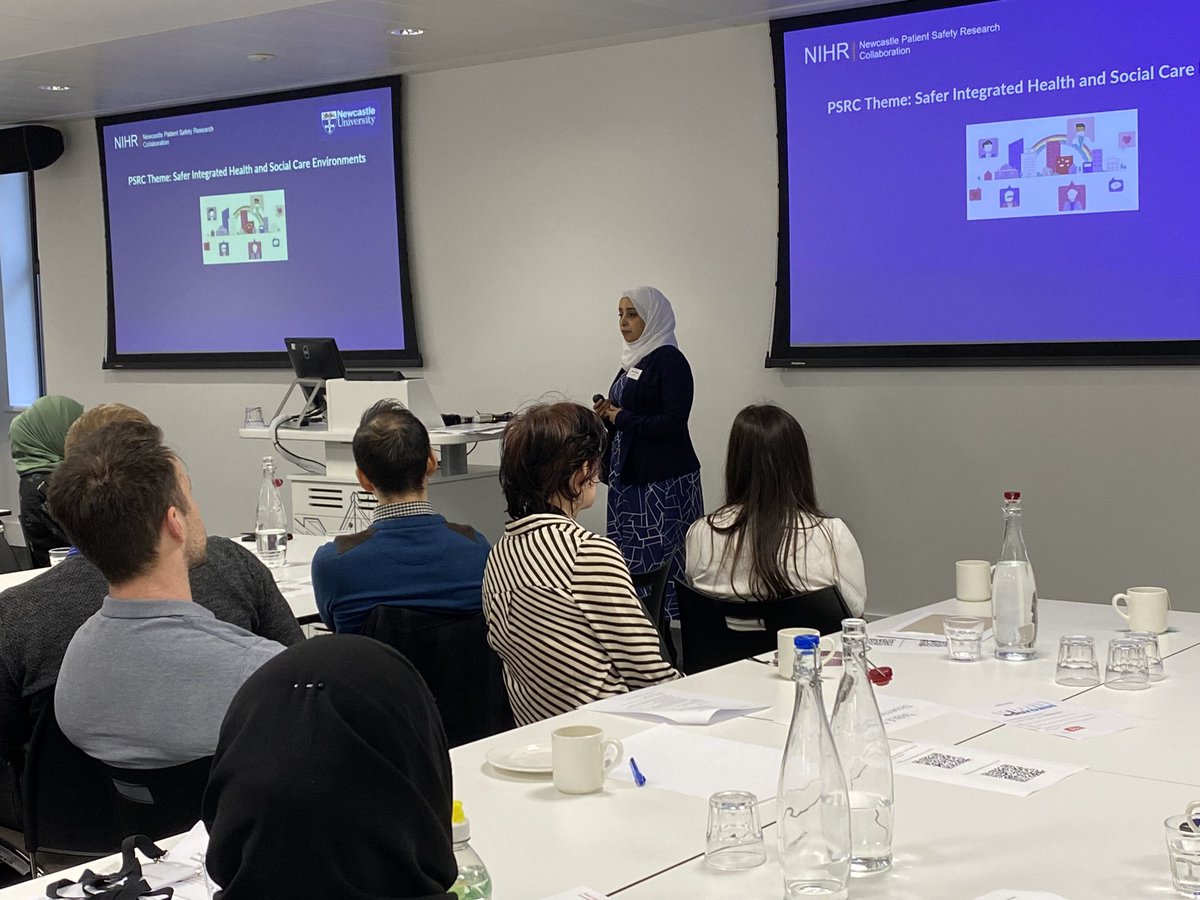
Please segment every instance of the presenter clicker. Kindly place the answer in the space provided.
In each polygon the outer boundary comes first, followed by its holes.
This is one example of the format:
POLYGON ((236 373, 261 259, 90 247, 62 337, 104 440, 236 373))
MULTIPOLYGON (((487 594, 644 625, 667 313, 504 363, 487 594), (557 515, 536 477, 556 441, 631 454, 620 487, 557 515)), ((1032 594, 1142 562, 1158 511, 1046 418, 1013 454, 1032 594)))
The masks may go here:
MULTIPOLYGON (((689 525, 703 514, 700 465, 690 438, 688 422, 693 400, 693 379, 689 363, 676 344, 674 311, 666 297, 657 288, 643 286, 624 291, 618 303, 619 325, 623 343, 620 368, 606 398, 597 398, 594 408, 608 426, 609 444, 605 470, 608 487, 607 536, 617 544, 633 573, 646 572, 671 560, 671 577, 682 577, 682 545, 689 525)), ((673 586, 669 580, 664 608, 676 616, 673 586)))

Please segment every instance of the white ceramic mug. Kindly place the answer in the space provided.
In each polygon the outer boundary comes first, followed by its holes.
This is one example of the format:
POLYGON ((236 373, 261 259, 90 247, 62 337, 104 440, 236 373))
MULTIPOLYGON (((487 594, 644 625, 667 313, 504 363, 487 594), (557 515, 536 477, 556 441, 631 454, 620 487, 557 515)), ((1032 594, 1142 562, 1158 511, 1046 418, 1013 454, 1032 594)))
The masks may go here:
POLYGON ((1167 619, 1170 602, 1168 590, 1160 587, 1129 587, 1127 591, 1116 594, 1112 599, 1112 605, 1121 616, 1127 621, 1130 631, 1140 631, 1158 634, 1166 632, 1168 626, 1167 619), (1125 600, 1125 609, 1121 605, 1121 600, 1125 600))
POLYGON ((955 562, 956 590, 956 598, 961 601, 974 602, 984 602, 991 600, 991 579, 994 567, 991 563, 985 560, 960 560, 955 562))
POLYGON ((600 727, 585 725, 563 727, 552 731, 552 759, 553 781, 555 788, 561 792, 571 794, 593 793, 602 789, 605 777, 624 755, 621 741, 614 739, 605 739, 600 727))
POLYGON ((779 630, 777 634, 777 647, 778 673, 781 677, 789 680, 793 678, 794 656, 794 640, 797 635, 812 635, 820 637, 819 656, 822 663, 834 652, 835 648, 832 639, 828 637, 821 637, 818 629, 806 627, 792 627, 779 630))

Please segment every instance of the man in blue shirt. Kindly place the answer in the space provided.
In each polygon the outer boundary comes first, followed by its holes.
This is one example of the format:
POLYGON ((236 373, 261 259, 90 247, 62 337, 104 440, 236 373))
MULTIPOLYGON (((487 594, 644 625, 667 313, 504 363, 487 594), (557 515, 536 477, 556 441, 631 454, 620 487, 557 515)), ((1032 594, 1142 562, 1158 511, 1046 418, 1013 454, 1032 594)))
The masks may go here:
POLYGON ((312 562, 312 580, 321 619, 336 632, 359 633, 372 609, 379 605, 404 606, 431 612, 475 613, 481 610, 481 588, 484 566, 491 546, 485 537, 469 526, 451 523, 435 513, 428 499, 428 479, 438 470, 426 429, 416 417, 395 400, 381 400, 364 413, 352 442, 358 482, 378 500, 371 527, 356 534, 339 536, 319 549, 312 562))

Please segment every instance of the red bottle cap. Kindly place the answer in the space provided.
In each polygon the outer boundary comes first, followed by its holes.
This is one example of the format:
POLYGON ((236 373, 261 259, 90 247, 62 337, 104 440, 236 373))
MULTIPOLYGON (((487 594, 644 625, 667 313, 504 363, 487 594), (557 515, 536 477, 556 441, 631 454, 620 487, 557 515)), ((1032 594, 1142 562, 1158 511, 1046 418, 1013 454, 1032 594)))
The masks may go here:
POLYGON ((1021 492, 1017 491, 1004 491, 1004 499, 1007 501, 1013 501, 1021 499, 1021 492))

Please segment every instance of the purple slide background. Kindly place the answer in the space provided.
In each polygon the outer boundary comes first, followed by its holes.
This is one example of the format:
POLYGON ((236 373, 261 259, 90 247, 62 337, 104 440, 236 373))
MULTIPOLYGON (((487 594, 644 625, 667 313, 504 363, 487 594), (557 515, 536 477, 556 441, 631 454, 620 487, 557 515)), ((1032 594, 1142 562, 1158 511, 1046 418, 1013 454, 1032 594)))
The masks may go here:
POLYGON ((107 126, 103 131, 118 353, 282 351, 285 335, 334 336, 342 350, 406 348, 401 305, 390 88, 382 88, 107 126), (285 191, 288 261, 205 266, 201 261, 200 196, 281 189, 285 191), (367 164, 128 187, 128 175, 354 154, 366 153, 367 164), (210 125, 217 129, 210 134, 171 139, 170 146, 114 150, 113 135, 210 125), (323 110, 359 108, 368 105, 376 106, 376 123, 328 136, 322 128, 320 114, 323 110))
POLYGON ((1200 219, 1200 78, 1147 82, 827 116, 827 100, 867 96, 892 96, 994 83, 1176 63, 1200 65, 1200 4, 1192 0, 1160 0, 1150 12, 1142 0, 1004 0, 994 3, 791 32, 785 36, 791 279, 791 343, 805 345, 1200 339, 1197 242, 1200 219), (1138 108, 1140 211, 968 222, 965 215, 964 134, 967 123, 1138 108), (1000 22, 1001 32, 912 45, 910 56, 805 65, 804 46, 1000 22))

